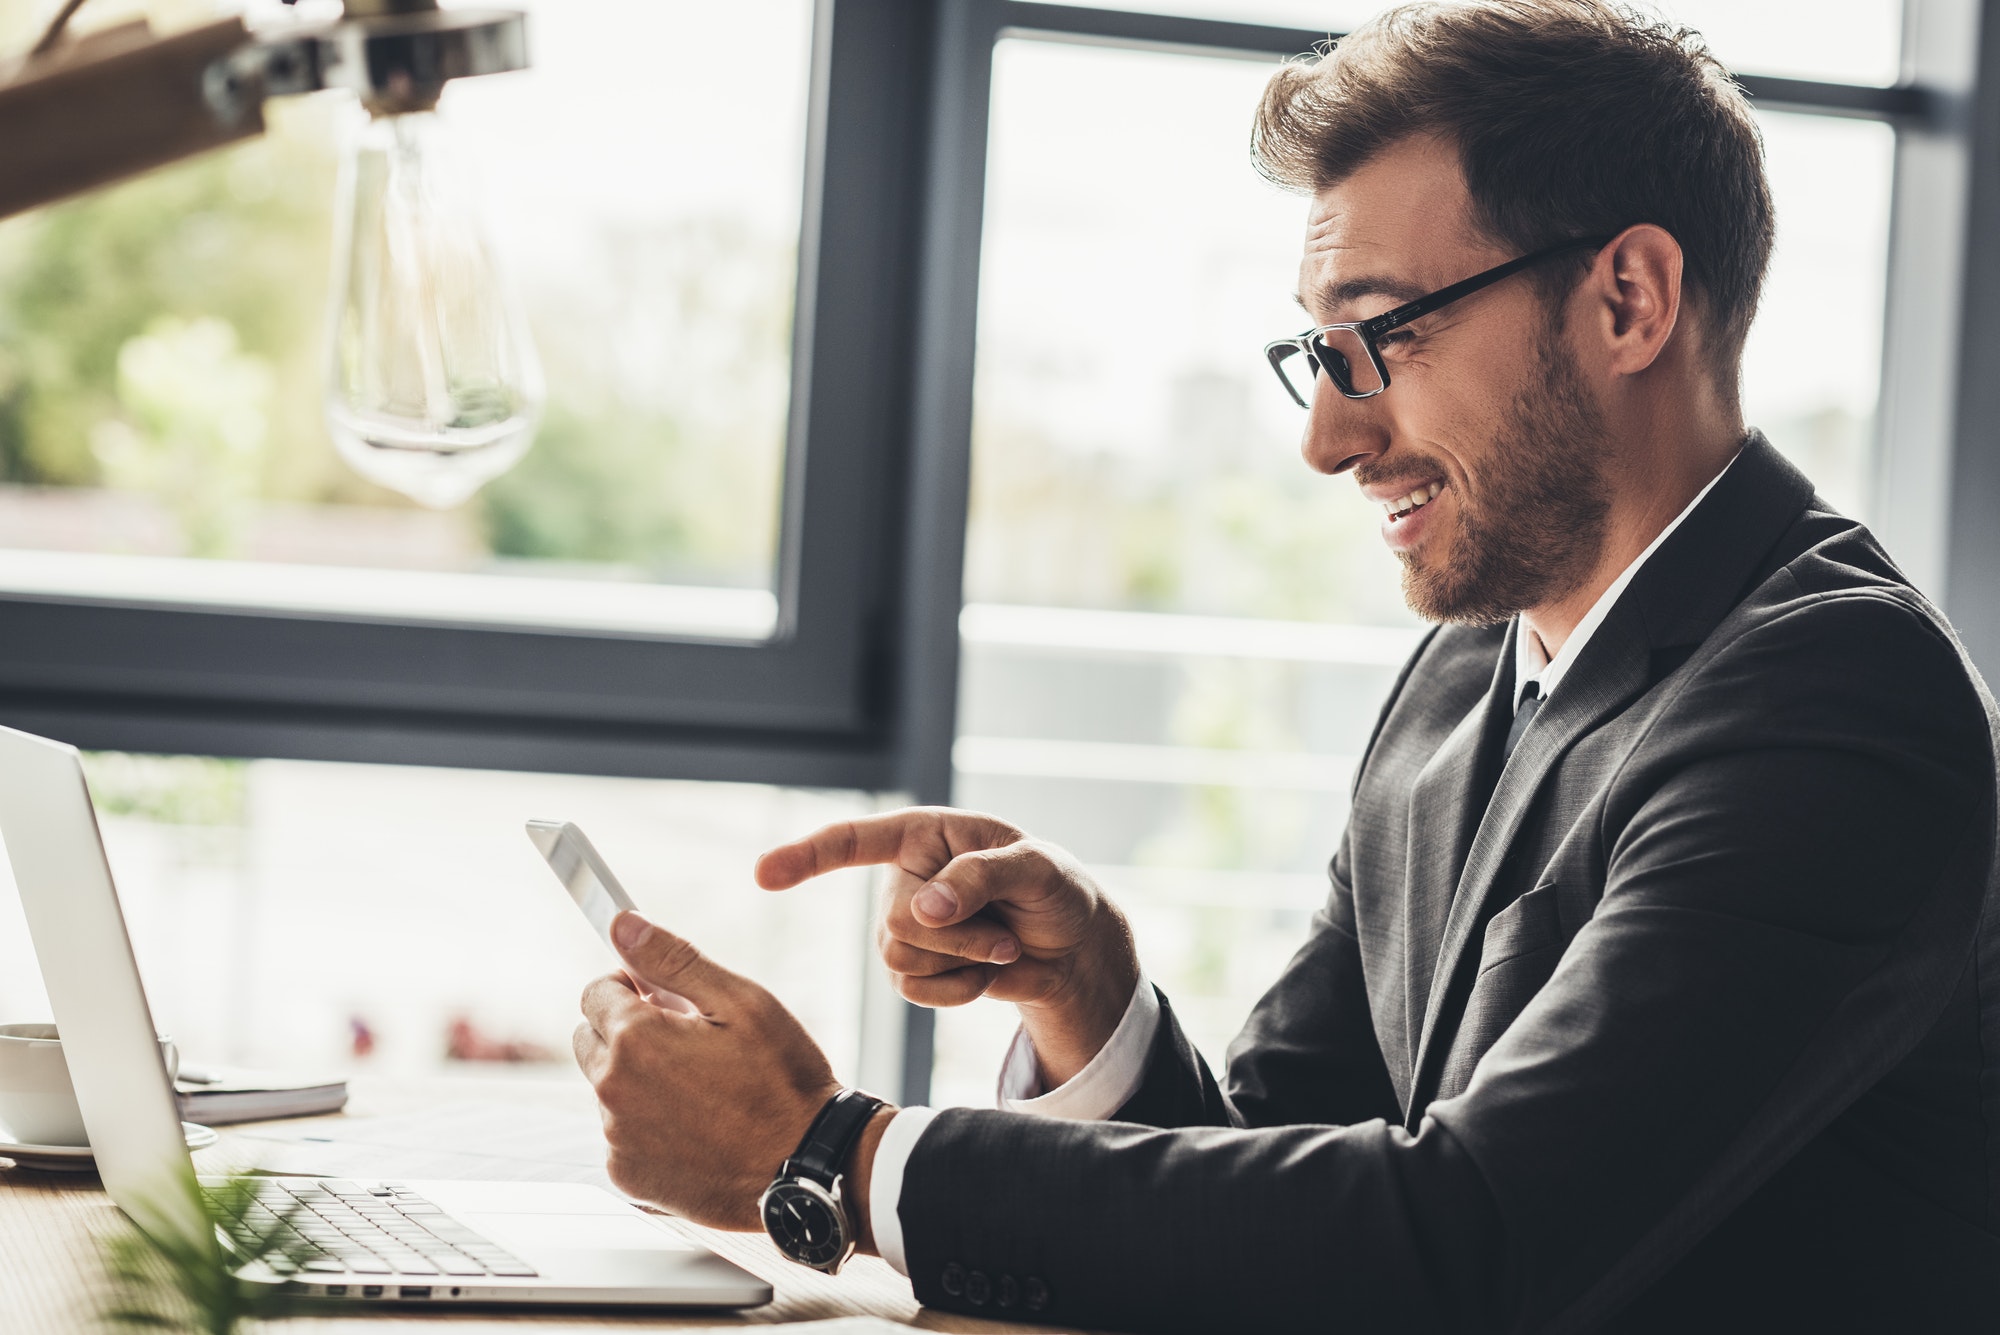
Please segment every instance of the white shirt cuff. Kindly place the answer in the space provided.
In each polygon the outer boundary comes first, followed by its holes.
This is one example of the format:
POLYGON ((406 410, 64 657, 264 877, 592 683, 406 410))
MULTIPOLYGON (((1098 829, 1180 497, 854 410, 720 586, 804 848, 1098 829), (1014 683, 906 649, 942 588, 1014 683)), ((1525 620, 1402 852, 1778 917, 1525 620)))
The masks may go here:
MULTIPOLYGON (((1035 1055, 1024 1031, 1018 1030, 1002 1068, 998 1104, 1004 1110, 1075 1120, 1106 1120, 1128 1102, 1143 1081, 1146 1059, 1160 1023, 1160 1003, 1151 983, 1142 975, 1114 1034, 1080 1073, 1053 1091, 1042 1093, 1035 1055)), ((899 1274, 908 1275, 899 1205, 907 1162, 937 1110, 922 1106, 903 1108, 893 1117, 877 1148, 868 1183, 875 1249, 899 1274)))
POLYGON ((998 1088, 998 1104, 1003 1110, 1071 1120, 1107 1120, 1129 1101, 1143 1082, 1146 1060, 1160 1024, 1160 1003, 1152 984, 1142 974, 1120 1022, 1109 1039, 1083 1070, 1053 1090, 1043 1091, 1035 1051, 1024 1029, 1018 1030, 1004 1061, 998 1088))
POLYGON ((902 1230, 898 1210, 904 1175, 909 1158, 922 1134, 936 1114, 936 1110, 920 1106, 900 1109, 892 1119, 878 1144, 870 1175, 869 1196, 874 1243, 881 1257, 900 1273, 907 1276, 902 1230))

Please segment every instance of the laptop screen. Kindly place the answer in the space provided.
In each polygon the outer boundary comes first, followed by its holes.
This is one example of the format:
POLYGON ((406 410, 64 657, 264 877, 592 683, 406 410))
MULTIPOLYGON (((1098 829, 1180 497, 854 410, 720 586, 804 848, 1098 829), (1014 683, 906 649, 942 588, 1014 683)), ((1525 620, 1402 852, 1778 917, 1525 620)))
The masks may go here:
POLYGON ((75 747, 0 727, 0 828, 101 1180, 114 1201, 144 1229, 194 1238, 209 1226, 190 1187, 192 1170, 174 1097, 75 747))

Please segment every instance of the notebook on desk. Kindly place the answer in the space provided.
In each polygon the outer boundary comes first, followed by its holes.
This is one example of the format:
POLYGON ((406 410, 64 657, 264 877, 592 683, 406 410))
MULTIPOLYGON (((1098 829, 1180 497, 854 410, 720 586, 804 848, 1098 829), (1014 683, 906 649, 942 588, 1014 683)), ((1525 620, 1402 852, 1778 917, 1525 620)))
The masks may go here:
MULTIPOLYGON (((217 1231, 227 1246, 279 1229, 286 1245, 280 1258, 245 1260, 241 1273, 318 1298, 374 1303, 554 1304, 611 1307, 748 1307, 771 1301, 771 1287, 607 1191, 574 1183, 403 1180, 357 1172, 345 1179, 269 1178, 243 1215, 217 1231)), ((75 748, 0 728, 0 826, 101 1180, 113 1199, 140 1227, 156 1235, 201 1236, 216 1225, 186 1188, 194 1167, 75 748)))
POLYGON ((174 1084, 181 1120, 211 1126, 325 1114, 341 1111, 349 1097, 345 1080, 329 1077, 299 1077, 234 1067, 207 1066, 191 1067, 184 1060, 174 1084))

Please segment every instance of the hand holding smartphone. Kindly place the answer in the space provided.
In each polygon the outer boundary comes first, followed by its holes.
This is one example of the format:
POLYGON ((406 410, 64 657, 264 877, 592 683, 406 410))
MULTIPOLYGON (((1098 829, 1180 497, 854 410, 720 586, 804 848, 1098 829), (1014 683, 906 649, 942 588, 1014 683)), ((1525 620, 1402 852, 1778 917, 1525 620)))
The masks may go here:
MULTIPOLYGON (((608 947, 618 953, 611 936, 611 924, 620 913, 636 907, 584 833, 573 823, 530 819, 526 827, 529 838, 545 858, 572 899, 608 947)), ((694 1013, 697 1008, 678 994, 652 989, 635 979, 643 998, 666 1009, 694 1013)))

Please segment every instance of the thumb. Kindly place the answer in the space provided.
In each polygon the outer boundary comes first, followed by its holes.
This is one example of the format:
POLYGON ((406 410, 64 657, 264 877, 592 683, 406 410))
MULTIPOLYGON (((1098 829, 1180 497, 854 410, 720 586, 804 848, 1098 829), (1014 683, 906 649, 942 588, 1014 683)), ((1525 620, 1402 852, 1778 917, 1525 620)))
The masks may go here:
POLYGON ((684 997, 703 1013, 711 1013, 731 991, 739 976, 708 959, 690 942, 654 924, 635 911, 627 910, 613 920, 611 937, 631 976, 654 1001, 672 1006, 673 1001, 684 997))
POLYGON ((1003 847, 974 850, 956 856, 916 893, 910 904, 919 922, 928 927, 944 927, 967 920, 995 901, 1011 901, 1040 892, 1048 867, 1029 846, 1017 843, 1003 847))

